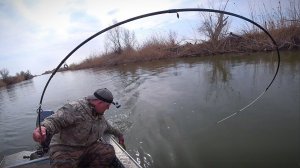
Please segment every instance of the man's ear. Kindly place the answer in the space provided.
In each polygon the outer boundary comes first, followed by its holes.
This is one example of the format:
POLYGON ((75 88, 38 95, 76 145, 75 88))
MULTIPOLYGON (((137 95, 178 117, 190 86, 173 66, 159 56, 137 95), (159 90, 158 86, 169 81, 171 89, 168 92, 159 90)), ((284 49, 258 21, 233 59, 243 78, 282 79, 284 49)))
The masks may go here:
POLYGON ((89 103, 93 106, 95 106, 97 101, 98 100, 89 100, 89 103))

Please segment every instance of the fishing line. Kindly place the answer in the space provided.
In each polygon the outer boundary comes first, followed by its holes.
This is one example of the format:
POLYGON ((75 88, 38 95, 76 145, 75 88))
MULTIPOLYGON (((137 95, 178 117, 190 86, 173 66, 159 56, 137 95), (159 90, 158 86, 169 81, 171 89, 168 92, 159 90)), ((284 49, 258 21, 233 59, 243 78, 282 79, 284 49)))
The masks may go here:
POLYGON ((245 106, 239 110, 237 111, 239 112, 235 112, 222 119, 217 122, 218 124, 236 115, 240 112, 251 106, 253 104, 261 97, 266 93, 266 90, 264 90, 261 94, 247 105, 245 106))
MULTIPOLYGON (((213 9, 195 8, 182 8, 180 9, 172 9, 154 12, 141 15, 124 20, 108 27, 96 33, 85 40, 77 46, 63 59, 52 73, 47 82, 43 90, 40 100, 38 110, 38 122, 40 131, 41 133, 41 127, 40 123, 41 121, 40 114, 42 111, 42 105, 45 92, 51 80, 56 73, 69 57, 76 51, 85 44, 96 37, 105 32, 116 27, 135 20, 152 16, 164 14, 169 13, 175 13, 177 17, 178 15, 179 17, 179 12, 211 12, 215 13, 224 14, 236 17, 251 23, 253 24, 263 31, 269 37, 276 48, 277 53, 278 57, 278 61, 277 68, 272 80, 270 82, 262 94, 260 95, 250 103, 241 109, 240 111, 244 110, 258 100, 269 88, 272 84, 276 77, 277 76, 280 64, 280 58, 279 49, 277 44, 273 37, 269 34, 269 32, 257 23, 243 16, 233 13, 225 11, 217 10, 213 9)), ((218 122, 219 123, 235 115, 239 112, 236 112, 236 114, 234 113, 218 122)))

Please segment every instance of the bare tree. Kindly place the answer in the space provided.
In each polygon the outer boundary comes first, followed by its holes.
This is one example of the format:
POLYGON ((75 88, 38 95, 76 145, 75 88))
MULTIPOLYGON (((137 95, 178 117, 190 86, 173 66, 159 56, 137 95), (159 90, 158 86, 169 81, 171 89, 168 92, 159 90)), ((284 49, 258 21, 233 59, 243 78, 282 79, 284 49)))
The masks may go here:
POLYGON ((123 29, 122 34, 122 41, 124 45, 124 46, 126 49, 130 49, 131 50, 135 48, 137 43, 136 37, 134 32, 130 32, 129 30, 125 29, 123 29))
MULTIPOLYGON (((201 15, 203 19, 204 20, 202 25, 200 26, 198 30, 199 32, 204 34, 208 39, 209 43, 210 41, 214 50, 218 49, 220 45, 219 42, 228 32, 229 25, 228 22, 228 16, 226 16, 222 13, 211 13, 207 14, 203 14, 201 15)), ((223 7, 221 4, 219 8, 221 10, 225 10, 229 0, 227 0, 223 7)))
POLYGON ((297 0, 290 0, 289 2, 289 6, 288 15, 289 19, 287 19, 293 23, 291 24, 299 24, 300 20, 300 2, 297 0))
MULTIPOLYGON (((122 50, 121 39, 122 28, 120 27, 116 27, 108 31, 108 33, 106 37, 107 37, 108 41, 111 45, 112 50, 114 53, 121 54, 122 50)), ((116 21, 113 22, 116 23, 116 21)))
POLYGON ((9 77, 9 71, 5 68, 4 68, 0 70, 0 74, 2 79, 5 80, 9 77))
POLYGON ((108 54, 109 53, 110 43, 108 40, 105 40, 104 47, 104 51, 105 49, 104 54, 108 54))
MULTIPOLYGON (((130 32, 130 31, 124 28, 120 27, 115 27, 115 28, 109 31, 106 37, 107 39, 107 41, 105 45, 106 49, 106 53, 107 51, 107 47, 110 46, 113 52, 119 54, 123 53, 123 49, 134 49, 137 43, 136 37, 134 32, 130 32)), ((115 21, 114 23, 116 23, 115 21)))
POLYGON ((223 34, 226 34, 223 32, 227 32, 227 29, 224 29, 227 24, 228 15, 227 17, 224 17, 224 14, 217 14, 217 21, 215 21, 214 16, 210 15, 205 20, 203 24, 199 30, 199 31, 204 32, 204 33, 209 39, 211 41, 215 43, 216 42, 221 38, 223 34))
POLYGON ((173 31, 170 30, 168 34, 168 43, 171 45, 176 45, 178 43, 177 38, 177 33, 173 31))

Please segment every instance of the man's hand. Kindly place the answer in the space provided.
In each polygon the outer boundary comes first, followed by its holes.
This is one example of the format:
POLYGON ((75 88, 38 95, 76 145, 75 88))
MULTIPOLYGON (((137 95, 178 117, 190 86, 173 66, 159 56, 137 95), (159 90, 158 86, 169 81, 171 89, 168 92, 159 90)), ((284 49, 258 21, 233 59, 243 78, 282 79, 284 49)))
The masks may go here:
POLYGON ((123 135, 122 135, 118 137, 119 143, 119 144, 124 145, 125 141, 123 135))
POLYGON ((46 140, 46 128, 43 126, 41 126, 41 132, 38 126, 33 132, 33 140, 40 143, 40 144, 46 140))
POLYGON ((126 151, 125 142, 123 135, 122 135, 118 137, 119 143, 126 151))

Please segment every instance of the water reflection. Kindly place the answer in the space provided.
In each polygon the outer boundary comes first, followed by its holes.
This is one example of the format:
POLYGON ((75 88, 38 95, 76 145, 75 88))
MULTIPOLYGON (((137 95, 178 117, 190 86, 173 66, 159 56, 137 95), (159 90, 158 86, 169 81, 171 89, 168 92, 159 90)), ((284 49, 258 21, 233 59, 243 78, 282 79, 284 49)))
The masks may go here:
MULTIPOLYGON (((4 94, 2 90, 0 88, 0 102, 4 102, 4 95, 2 94, 4 94)), ((1 113, 3 112, 2 105, 3 107, 3 103, 0 103, 0 119, 1 121, 1 113)), ((1 123, 2 122, 0 122, 0 123, 1 123)))
POLYGON ((229 80, 231 76, 230 69, 232 67, 228 67, 231 65, 227 62, 229 61, 226 61, 218 59, 213 59, 215 60, 210 60, 211 68, 212 66, 211 75, 207 75, 210 76, 210 82, 215 84, 216 85, 220 78, 222 82, 225 83, 229 80))
MULTIPOLYGON (((122 104, 120 109, 112 108, 106 113, 108 120, 125 134, 126 143, 129 153, 145 167, 271 167, 279 160, 285 163, 296 163, 299 156, 299 150, 298 146, 300 139, 299 127, 300 75, 300 58, 283 53, 282 65, 277 80, 265 96, 257 103, 242 114, 220 125, 216 125, 217 121, 248 103, 264 89, 273 76, 277 65, 276 55, 271 54, 253 55, 245 56, 233 55, 209 57, 177 59, 126 65, 103 69, 93 69, 70 72, 58 73, 50 84, 44 100, 45 108, 54 110, 69 100, 74 100, 85 96, 100 87, 106 87, 113 91, 116 101, 122 104), (262 161, 257 164, 257 160, 262 161)), ((36 115, 35 110, 43 87, 49 76, 40 76, 27 83, 11 88, 8 94, 8 90, 0 89, 0 137, 0 143, 1 155, 24 149, 30 150, 35 148, 31 138, 31 133, 34 126, 36 115)))
MULTIPOLYGON (((216 121, 226 114, 238 109, 247 103, 264 89, 273 77, 277 64, 276 59, 272 59, 274 55, 261 55, 260 58, 251 56, 242 58, 241 56, 218 57, 219 60, 214 60, 210 58, 203 58, 193 61, 180 62, 178 65, 170 63, 163 67, 146 65, 145 68, 149 72, 156 71, 144 85, 145 89, 137 100, 140 104, 133 108, 135 114, 134 119, 134 124, 127 134, 131 136, 142 137, 131 141, 133 144, 132 148, 138 151, 144 150, 144 153, 150 153, 153 158, 153 167, 164 167, 166 164, 169 167, 198 167, 202 165, 208 165, 212 166, 217 165, 242 165, 244 164, 235 158, 245 150, 236 149, 233 155, 224 158, 234 160, 231 162, 225 163, 219 160, 227 148, 228 141, 221 142, 216 139, 220 135, 226 134, 230 135, 228 131, 220 132, 216 127, 216 121), (213 147, 214 144, 221 144, 219 150, 213 147), (209 142, 214 138, 214 143, 209 142), (190 102, 185 101, 187 97, 190 102), (213 155, 214 151, 218 155, 213 155), (200 100, 206 100, 204 103, 200 100), (202 157, 202 161, 198 159, 202 157)), ((250 142, 257 136, 255 135, 247 141, 250 148, 257 145, 250 142)), ((241 136, 233 135, 235 142, 240 140, 241 136)), ((254 127, 249 129, 257 130, 262 128, 254 127)), ((257 106, 254 110, 260 112, 257 106)), ((292 109, 296 110, 295 105, 292 109)), ((273 108, 270 112, 274 112, 273 108)), ((231 126, 229 130, 233 130, 231 126)))
POLYGON ((12 86, 8 86, 6 92, 7 90, 8 97, 9 95, 9 100, 12 101, 16 98, 15 87, 13 84, 12 86))

